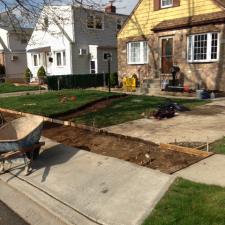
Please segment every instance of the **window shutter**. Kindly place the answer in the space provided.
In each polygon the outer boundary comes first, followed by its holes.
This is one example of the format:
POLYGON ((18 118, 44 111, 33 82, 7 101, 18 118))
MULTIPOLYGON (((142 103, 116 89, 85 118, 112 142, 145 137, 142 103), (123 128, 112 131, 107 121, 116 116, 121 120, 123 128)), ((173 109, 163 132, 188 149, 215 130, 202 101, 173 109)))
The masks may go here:
POLYGON ((180 0, 173 0, 173 7, 177 7, 180 6, 180 0))
POLYGON ((160 1, 162 0, 154 0, 154 10, 156 11, 160 9, 160 1))

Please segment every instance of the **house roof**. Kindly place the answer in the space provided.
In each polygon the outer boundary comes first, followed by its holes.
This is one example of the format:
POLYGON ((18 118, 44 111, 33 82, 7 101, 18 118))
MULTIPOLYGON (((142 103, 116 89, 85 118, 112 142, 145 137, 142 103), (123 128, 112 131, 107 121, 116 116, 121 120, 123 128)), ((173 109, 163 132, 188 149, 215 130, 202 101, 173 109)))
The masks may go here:
POLYGON ((157 32, 167 30, 185 28, 194 26, 205 25, 212 23, 221 22, 225 22, 225 11, 220 11, 222 12, 204 14, 190 17, 178 18, 179 19, 167 20, 163 21, 155 26, 152 30, 155 32, 157 32))
POLYGON ((213 0, 222 6, 225 7, 225 0, 213 0))
MULTIPOLYGON (((121 29, 118 33, 118 36, 122 31, 123 29, 131 18, 135 12, 142 2, 144 0, 139 0, 136 5, 132 12, 131 13, 126 20, 121 29)), ((214 1, 221 6, 225 8, 225 0, 212 0, 214 1)))

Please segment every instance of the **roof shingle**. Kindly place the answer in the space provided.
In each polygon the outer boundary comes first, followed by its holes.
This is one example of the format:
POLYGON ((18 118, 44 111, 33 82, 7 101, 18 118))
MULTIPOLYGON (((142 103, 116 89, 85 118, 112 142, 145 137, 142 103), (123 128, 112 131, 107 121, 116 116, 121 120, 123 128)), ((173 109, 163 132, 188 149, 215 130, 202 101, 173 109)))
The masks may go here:
POLYGON ((191 17, 186 17, 170 20, 166 20, 161 22, 155 26, 152 30, 155 32, 163 31, 165 30, 178 29, 196 26, 202 25, 206 25, 212 23, 221 22, 225 22, 225 11, 221 11, 223 12, 211 13, 193 16, 191 17))

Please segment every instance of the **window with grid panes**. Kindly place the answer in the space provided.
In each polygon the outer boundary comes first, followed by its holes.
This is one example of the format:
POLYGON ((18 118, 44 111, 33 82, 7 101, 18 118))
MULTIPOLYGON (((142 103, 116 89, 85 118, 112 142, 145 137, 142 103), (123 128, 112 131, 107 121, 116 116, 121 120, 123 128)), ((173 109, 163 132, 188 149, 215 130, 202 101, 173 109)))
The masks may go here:
POLYGON ((188 37, 188 61, 191 62, 204 62, 217 61, 219 57, 219 33, 216 33, 214 32, 212 33, 198 34, 192 35, 188 37))
POLYGON ((170 7, 173 5, 173 0, 161 0, 161 8, 165 8, 170 7))

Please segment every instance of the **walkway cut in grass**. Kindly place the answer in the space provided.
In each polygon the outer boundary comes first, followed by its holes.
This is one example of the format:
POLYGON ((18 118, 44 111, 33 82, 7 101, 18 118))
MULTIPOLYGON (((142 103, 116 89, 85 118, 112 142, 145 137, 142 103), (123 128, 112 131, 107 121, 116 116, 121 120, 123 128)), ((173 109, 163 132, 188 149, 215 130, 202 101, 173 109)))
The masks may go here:
POLYGON ((225 188, 220 187, 216 186, 212 186, 201 184, 196 183, 179 178, 175 182, 153 211, 151 215, 147 218, 143 225, 225 225, 225 188))
POLYGON ((101 99, 108 96, 117 95, 119 94, 105 92, 76 89, 77 90, 65 90, 57 92, 50 92, 42 94, 36 95, 30 95, 13 97, 3 98, 0 99, 0 107, 14 110, 24 112, 41 115, 50 117, 56 114, 64 113, 82 106, 93 101, 101 99))
POLYGON ((17 86, 13 84, 9 83, 2 83, 4 84, 0 84, 0 94, 5 93, 19 92, 28 91, 32 91, 39 90, 39 87, 37 86, 17 86))

